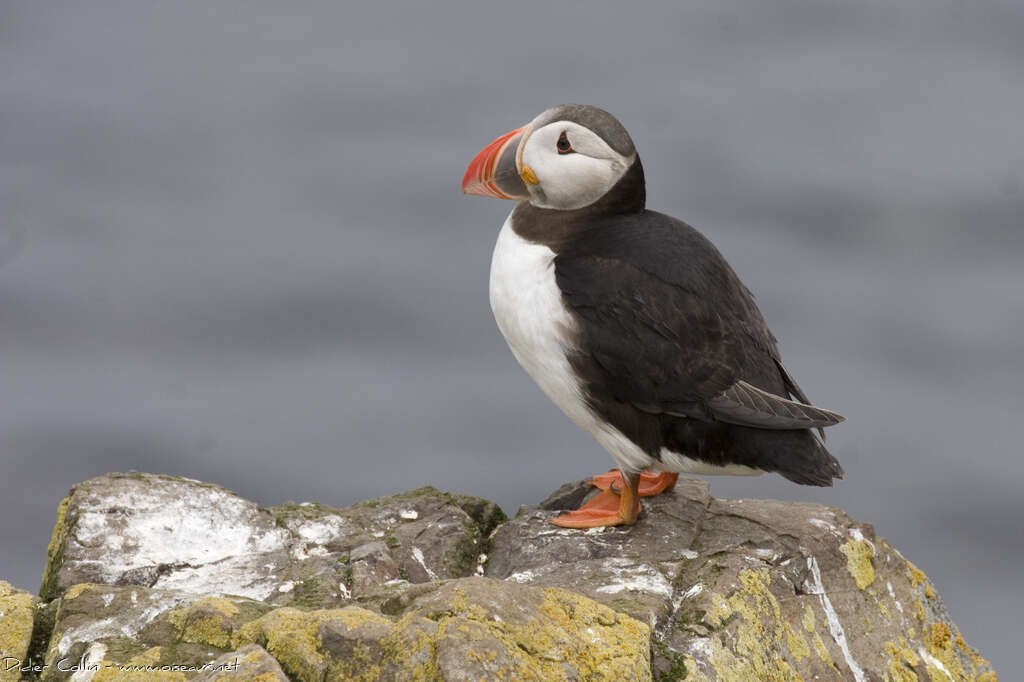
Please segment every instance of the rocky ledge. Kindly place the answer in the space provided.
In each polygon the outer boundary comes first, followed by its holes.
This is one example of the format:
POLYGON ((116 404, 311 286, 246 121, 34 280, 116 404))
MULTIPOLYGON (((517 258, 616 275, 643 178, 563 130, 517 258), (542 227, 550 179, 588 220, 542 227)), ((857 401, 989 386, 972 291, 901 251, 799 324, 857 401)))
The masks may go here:
POLYGON ((991 665, 964 641, 927 576, 871 529, 831 507, 772 501, 713 499, 702 481, 681 479, 675 491, 650 500, 635 527, 579 531, 554 528, 546 522, 560 509, 576 507, 592 489, 582 482, 567 484, 538 506, 523 508, 511 521, 490 501, 424 488, 339 509, 311 502, 262 508, 220 487, 186 479, 144 474, 110 474, 78 484, 60 505, 39 597, 0 584, 0 680, 452 680, 761 680, 996 681, 991 665))

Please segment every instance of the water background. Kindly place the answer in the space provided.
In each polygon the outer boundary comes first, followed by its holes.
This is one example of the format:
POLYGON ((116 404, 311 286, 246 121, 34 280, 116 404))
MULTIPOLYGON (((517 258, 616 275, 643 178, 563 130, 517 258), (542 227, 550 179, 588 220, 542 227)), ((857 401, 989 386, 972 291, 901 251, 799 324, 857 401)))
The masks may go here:
POLYGON ((299 5, 224 0, 216 3, 2 3, 0 18, 0 577, 35 591, 58 502, 75 482, 116 469, 161 472, 217 482, 263 504, 312 499, 339 506, 425 484, 495 499, 510 513, 562 483, 609 467, 611 458, 556 410, 516 365, 490 317, 486 291, 490 251, 511 203, 458 195, 462 171, 481 146, 556 102, 592 102, 614 112, 632 133, 647 170, 649 207, 681 217, 711 236, 758 298, 792 371, 815 402, 848 416, 828 441, 848 473, 837 489, 805 489, 775 477, 711 480, 713 495, 821 501, 868 522, 931 575, 965 636, 1009 675, 1019 655, 1022 476, 1024 338, 1024 7, 1018 2, 813 2, 603 3, 330 3, 299 5))

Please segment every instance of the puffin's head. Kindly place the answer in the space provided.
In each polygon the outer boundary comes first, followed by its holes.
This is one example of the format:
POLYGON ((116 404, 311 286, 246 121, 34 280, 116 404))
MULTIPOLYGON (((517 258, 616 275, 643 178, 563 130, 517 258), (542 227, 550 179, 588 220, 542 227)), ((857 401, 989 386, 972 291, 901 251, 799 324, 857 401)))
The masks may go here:
POLYGON ((638 160, 632 140, 623 126, 608 112, 593 106, 568 104, 549 108, 523 127, 503 135, 482 150, 468 166, 462 182, 463 193, 507 199, 526 200, 536 207, 563 210, 579 209, 594 203, 610 191, 638 160))

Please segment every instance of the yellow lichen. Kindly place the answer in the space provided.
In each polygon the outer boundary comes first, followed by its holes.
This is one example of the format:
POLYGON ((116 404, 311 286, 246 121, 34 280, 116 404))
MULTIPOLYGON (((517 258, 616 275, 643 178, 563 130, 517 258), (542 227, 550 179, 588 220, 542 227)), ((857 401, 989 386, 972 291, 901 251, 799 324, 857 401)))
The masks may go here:
POLYGON ((890 641, 885 643, 885 650, 889 655, 887 666, 887 682, 919 682, 919 677, 913 669, 920 665, 920 660, 916 653, 910 648, 906 639, 901 636, 897 642, 890 641))
POLYGON ((803 634, 793 630, 789 623, 785 623, 785 627, 786 641, 788 649, 796 661, 799 662, 811 655, 809 646, 803 634))
MULTIPOLYGON (((600 677, 614 679, 649 679, 650 629, 647 625, 573 592, 555 588, 544 589, 544 600, 538 612, 549 618, 510 631, 507 627, 495 629, 512 635, 516 648, 530 648, 539 642, 558 641, 557 652, 576 668, 581 679, 600 677)), ((564 669, 561 662, 553 663, 548 676, 564 669)))
MULTIPOLYGON (((17 591, 7 581, 0 581, 0 663, 13 659, 19 661, 25 660, 30 643, 34 621, 33 597, 26 592, 17 591)), ((20 673, 15 669, 8 670, 6 666, 0 666, 0 682, 12 682, 20 679, 20 673)))
POLYGON ((471 603, 457 587, 446 609, 427 620, 412 610, 396 622, 361 608, 304 612, 289 608, 277 609, 240 628, 232 644, 257 643, 265 646, 297 680, 356 680, 366 682, 397 673, 402 679, 430 681, 440 678, 436 653, 440 643, 453 637, 471 642, 487 641, 491 649, 483 648, 474 660, 484 664, 493 664, 493 679, 563 679, 570 668, 581 679, 650 679, 650 630, 646 625, 575 593, 553 588, 544 590, 533 615, 526 620, 490 618, 481 604, 471 603), (332 620, 351 630, 369 624, 377 626, 374 636, 383 654, 375 654, 356 637, 350 643, 351 651, 340 661, 320 649, 319 626, 332 620), (498 651, 502 657, 502 666, 496 665, 498 651))
POLYGON ((840 546, 840 551, 847 557, 847 569, 859 589, 863 590, 873 583, 875 575, 872 559, 874 555, 874 548, 867 540, 851 540, 840 546))
POLYGON ((805 631, 810 634, 814 633, 816 628, 816 620, 811 604, 805 604, 805 612, 802 620, 802 624, 805 631))
POLYGON ((906 663, 913 667, 917 667, 920 663, 920 660, 916 653, 909 647, 908 641, 904 638, 900 636, 899 641, 899 647, 900 655, 902 656, 906 663))
POLYGON ((910 561, 905 561, 908 569, 908 574, 912 587, 915 587, 928 581, 926 574, 910 561))
POLYGON ((227 648, 230 644, 234 626, 231 619, 239 613, 239 609, 229 600, 218 597, 207 597, 190 606, 173 610, 167 618, 177 631, 180 639, 185 642, 206 644, 220 648, 227 648))
POLYGON ((710 626, 716 628, 722 626, 725 622, 732 614, 732 609, 723 596, 716 593, 711 593, 709 597, 710 605, 709 609, 704 613, 704 621, 710 626))
POLYGON ((68 589, 64 595, 63 599, 67 601, 73 600, 80 596, 85 592, 94 588, 96 586, 91 583, 81 583, 74 585, 68 589))
POLYGON ((819 633, 815 632, 813 636, 813 642, 815 650, 821 660, 831 666, 835 666, 834 662, 825 645, 819 633))
POLYGON ((925 594, 928 599, 935 600, 937 595, 931 585, 931 584, 925 584, 925 594))
POLYGON ((989 666, 990 664, 987 660, 980 656, 977 651, 970 647, 964 639, 961 633, 957 632, 954 639, 956 646, 968 656, 976 666, 989 666))
POLYGON ((948 647, 952 639, 952 634, 948 625, 940 622, 932 624, 929 631, 927 644, 933 652, 937 649, 944 650, 948 647))
POLYGON ((340 620, 350 628, 364 622, 391 624, 386 618, 357 607, 333 610, 302 611, 291 607, 284 607, 275 610, 243 626, 233 637, 232 643, 236 648, 249 643, 260 644, 283 665, 290 674, 302 680, 321 680, 326 666, 326 658, 320 650, 317 633, 320 625, 331 620, 340 620))
POLYGON ((772 578, 766 568, 741 570, 738 576, 741 586, 727 600, 712 594, 712 609, 705 619, 719 626, 735 615, 735 629, 729 641, 730 647, 726 647, 720 635, 711 637, 709 663, 713 667, 717 679, 723 682, 738 682, 754 679, 778 682, 802 679, 779 654, 784 638, 797 661, 805 648, 809 649, 802 637, 798 637, 783 619, 779 602, 768 588, 772 578))
POLYGON ((980 656, 966 644, 959 632, 954 633, 948 624, 943 622, 936 622, 922 629, 922 638, 930 656, 927 668, 933 679, 949 679, 950 677, 957 682, 996 682, 997 678, 988 661, 980 656), (936 660, 941 666, 935 664, 936 660))
POLYGON ((228 618, 232 618, 239 613, 238 607, 233 603, 227 599, 216 597, 207 597, 198 602, 195 606, 201 606, 213 609, 228 618))

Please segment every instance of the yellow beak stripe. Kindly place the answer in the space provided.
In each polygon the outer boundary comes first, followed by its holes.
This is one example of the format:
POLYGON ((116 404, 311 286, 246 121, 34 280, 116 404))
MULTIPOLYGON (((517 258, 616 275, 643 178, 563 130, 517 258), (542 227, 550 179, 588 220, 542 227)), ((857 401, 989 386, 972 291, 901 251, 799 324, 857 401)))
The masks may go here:
POLYGON ((539 183, 538 179, 531 167, 523 165, 521 173, 520 171, 520 176, 524 183, 531 185, 535 185, 539 183))

